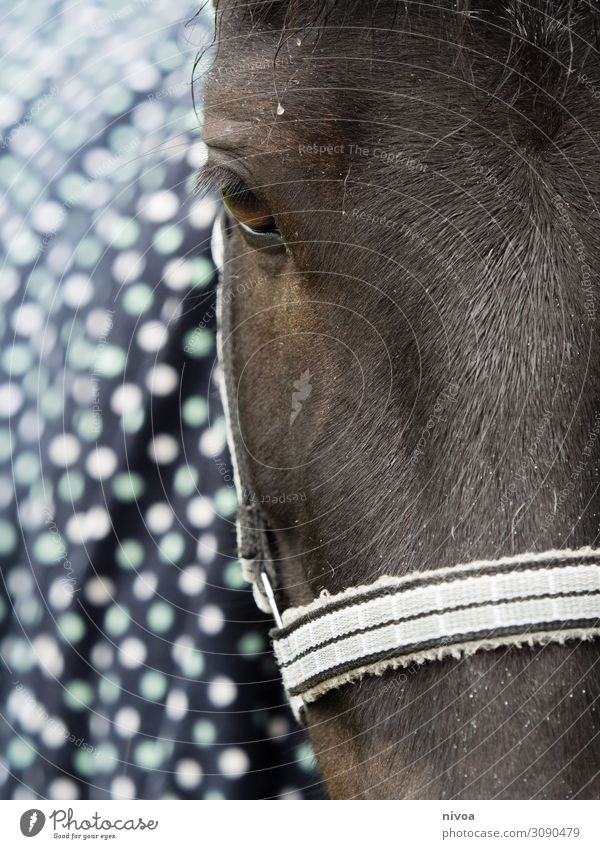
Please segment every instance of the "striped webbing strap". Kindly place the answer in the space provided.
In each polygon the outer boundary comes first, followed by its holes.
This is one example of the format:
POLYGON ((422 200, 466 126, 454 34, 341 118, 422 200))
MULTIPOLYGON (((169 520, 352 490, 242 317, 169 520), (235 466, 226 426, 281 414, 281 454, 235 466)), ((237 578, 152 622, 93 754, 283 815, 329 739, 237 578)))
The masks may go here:
POLYGON ((482 561, 398 577, 383 577, 373 583, 322 596, 304 607, 291 608, 282 613, 282 626, 271 632, 285 687, 297 711, 299 703, 312 702, 328 691, 371 674, 379 675, 387 670, 447 657, 459 658, 481 650, 560 643, 570 640, 588 640, 600 636, 600 550, 587 549, 555 551, 482 561))

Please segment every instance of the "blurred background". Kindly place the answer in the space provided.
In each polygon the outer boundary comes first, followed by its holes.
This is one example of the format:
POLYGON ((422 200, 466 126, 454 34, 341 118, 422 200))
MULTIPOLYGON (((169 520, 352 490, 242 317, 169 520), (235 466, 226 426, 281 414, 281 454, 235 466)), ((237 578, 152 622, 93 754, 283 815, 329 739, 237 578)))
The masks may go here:
POLYGON ((211 58, 207 51, 194 71, 194 60, 213 42, 212 10, 184 0, 0 0, 0 578, 0 797, 8 799, 255 798, 322 798, 309 744, 288 711, 268 643, 269 621, 255 608, 234 555, 235 498, 218 393, 214 319, 215 274, 209 244, 217 200, 193 196, 194 174, 206 156, 192 99, 192 76, 200 112, 202 76, 211 58))

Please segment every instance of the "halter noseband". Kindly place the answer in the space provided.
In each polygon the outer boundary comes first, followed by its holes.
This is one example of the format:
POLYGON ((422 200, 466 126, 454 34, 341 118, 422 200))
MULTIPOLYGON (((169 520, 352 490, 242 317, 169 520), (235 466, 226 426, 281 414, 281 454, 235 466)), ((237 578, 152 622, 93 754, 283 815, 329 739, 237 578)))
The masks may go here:
MULTIPOLYGON (((448 657, 461 658, 480 650, 541 645, 600 637, 600 550, 586 548, 526 554, 408 574, 402 577, 388 577, 332 595, 325 593, 306 606, 290 608, 280 613, 275 600, 276 574, 270 557, 266 521, 250 489, 244 451, 240 450, 239 429, 232 426, 230 401, 236 396, 230 359, 231 314, 227 307, 236 293, 227 289, 224 274, 217 292, 218 332, 218 355, 223 370, 221 389, 238 498, 237 533, 238 549, 245 579, 252 585, 254 597, 261 611, 274 615, 277 627, 270 632, 287 695, 298 719, 304 706, 337 687, 360 680, 364 675, 382 675, 385 671, 448 657)), ((218 223, 213 234, 213 255, 219 268, 218 223)))
POLYGON ((287 693, 307 703, 344 684, 359 680, 366 674, 379 675, 390 669, 447 657, 461 658, 480 650, 562 643, 571 639, 587 640, 600 636, 600 552, 587 548, 576 551, 552 551, 476 562, 398 577, 383 577, 370 584, 319 597, 307 606, 287 609, 281 617, 281 626, 270 632, 287 693))

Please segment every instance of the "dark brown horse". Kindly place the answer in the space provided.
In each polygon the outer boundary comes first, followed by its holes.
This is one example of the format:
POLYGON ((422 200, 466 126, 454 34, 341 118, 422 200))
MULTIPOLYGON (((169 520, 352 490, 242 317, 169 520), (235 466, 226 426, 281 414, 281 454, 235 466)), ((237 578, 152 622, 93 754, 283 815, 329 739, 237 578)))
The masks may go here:
MULTIPOLYGON (((595 3, 572 0, 477 0, 418 2, 331 0, 248 3, 223 0, 218 4, 216 53, 206 92, 204 137, 211 151, 203 179, 221 188, 228 209, 225 236, 225 274, 238 285, 231 303, 237 417, 254 491, 268 519, 283 608, 377 578, 508 554, 597 544, 600 509, 600 353, 598 340, 600 149, 600 67, 595 3)), ((346 685, 308 706, 309 732, 330 793, 334 797, 423 798, 600 798, 599 653, 597 642, 481 652, 467 659, 439 661, 346 685)))

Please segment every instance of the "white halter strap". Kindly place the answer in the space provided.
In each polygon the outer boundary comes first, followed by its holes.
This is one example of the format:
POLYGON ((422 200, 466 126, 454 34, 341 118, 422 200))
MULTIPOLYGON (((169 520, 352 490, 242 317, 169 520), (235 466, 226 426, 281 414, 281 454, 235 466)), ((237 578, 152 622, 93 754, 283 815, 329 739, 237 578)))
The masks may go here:
POLYGON ((600 551, 585 548, 574 551, 553 551, 476 562, 400 577, 383 577, 372 584, 348 589, 335 595, 323 595, 307 606, 287 609, 281 616, 281 625, 271 633, 285 688, 295 709, 344 684, 356 681, 366 675, 380 675, 387 670, 450 657, 459 658, 481 650, 591 639, 600 636, 600 551))

